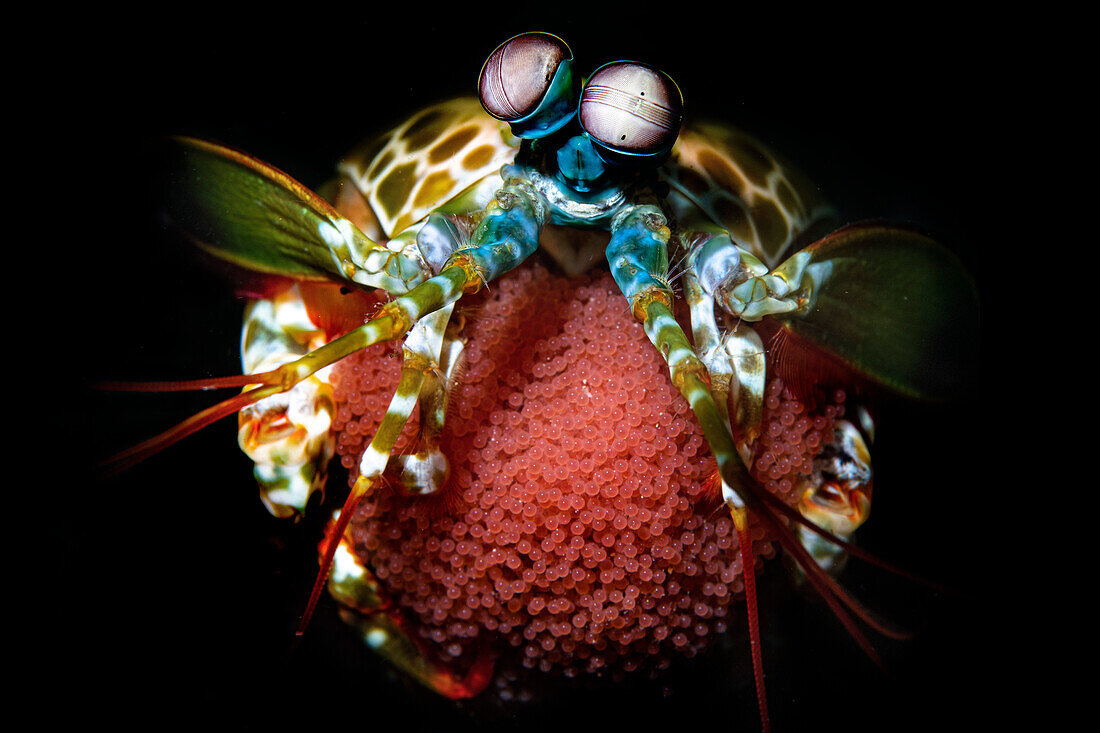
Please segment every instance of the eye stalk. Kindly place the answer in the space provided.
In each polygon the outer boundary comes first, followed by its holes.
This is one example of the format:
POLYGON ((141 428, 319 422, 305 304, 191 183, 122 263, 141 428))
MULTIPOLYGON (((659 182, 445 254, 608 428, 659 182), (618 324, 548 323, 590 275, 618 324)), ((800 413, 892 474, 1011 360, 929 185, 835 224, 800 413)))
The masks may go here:
POLYGON ((631 165, 651 165, 669 152, 679 133, 683 112, 683 99, 679 88, 667 74, 646 65, 632 62, 613 62, 596 69, 582 92, 579 107, 579 124, 593 141, 602 157, 611 163, 631 165))
POLYGON ((479 79, 479 94, 482 105, 490 115, 510 124, 514 135, 524 138, 540 138, 554 133, 567 123, 576 111, 578 86, 572 72, 573 59, 571 50, 563 40, 551 34, 535 32, 516 36, 497 47, 484 64, 479 79))

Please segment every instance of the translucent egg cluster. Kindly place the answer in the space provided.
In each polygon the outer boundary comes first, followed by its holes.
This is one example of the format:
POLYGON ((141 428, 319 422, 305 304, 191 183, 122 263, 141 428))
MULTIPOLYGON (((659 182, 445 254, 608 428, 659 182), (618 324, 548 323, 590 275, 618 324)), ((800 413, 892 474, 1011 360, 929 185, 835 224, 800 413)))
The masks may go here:
MULTIPOLYGON (((449 485, 431 497, 404 496, 391 482, 363 501, 349 528, 357 553, 444 661, 464 657, 487 635, 513 648, 524 666, 575 672, 665 664, 672 653, 694 655, 714 633, 721 632, 743 586, 737 539, 729 515, 721 508, 714 460, 688 405, 670 383, 667 367, 635 321, 610 275, 601 272, 570 279, 530 264, 493 283, 488 292, 463 300, 455 318, 465 320, 466 360, 451 390, 442 448, 452 464, 449 485)), ((341 362, 332 374, 337 402, 338 453, 354 481, 357 463, 387 407, 402 366, 393 347, 382 344, 341 362)), ((777 383, 769 386, 757 477, 780 493, 789 492, 794 475, 808 469, 814 450, 831 431, 832 417, 813 417, 777 383)), ((754 552, 768 557, 773 551, 761 529, 753 528, 754 552)), ((415 413, 397 450, 412 449, 415 413)))

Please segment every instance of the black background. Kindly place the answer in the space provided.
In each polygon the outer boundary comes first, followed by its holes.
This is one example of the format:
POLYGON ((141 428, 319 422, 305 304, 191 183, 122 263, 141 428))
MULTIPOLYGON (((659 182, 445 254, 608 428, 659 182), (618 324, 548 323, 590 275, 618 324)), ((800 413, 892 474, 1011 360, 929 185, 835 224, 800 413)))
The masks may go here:
MULTIPOLYGON (((850 221, 878 218, 920 226, 958 253, 980 284, 1001 117, 1009 103, 978 29, 949 14, 904 10, 882 15, 666 8, 617 20, 561 12, 521 14, 500 6, 446 12, 398 8, 405 22, 366 9, 342 15, 328 6, 281 12, 257 8, 254 13, 188 8, 122 31, 120 18, 100 17, 52 120, 66 132, 60 149, 83 174, 79 206, 46 189, 58 212, 78 220, 70 244, 84 281, 70 292, 70 316, 87 325, 73 336, 87 376, 93 379, 172 379, 236 373, 241 305, 224 281, 180 249, 158 220, 160 138, 171 133, 204 136, 245 150, 314 187, 324 181, 336 160, 359 140, 435 100, 473 92, 481 62, 499 42, 520 31, 554 31, 571 44, 582 74, 615 58, 641 59, 668 71, 683 89, 689 112, 735 122, 802 167, 850 221)), ((112 718, 124 727, 191 720, 255 730, 352 724, 424 730, 540 730, 646 724, 758 729, 744 634, 738 624, 711 655, 681 664, 654 684, 593 685, 592 691, 551 686, 533 704, 510 706, 483 699, 452 706, 388 672, 323 604, 300 650, 285 664, 292 631, 312 583, 321 511, 296 528, 270 518, 258 502, 248 460, 235 447, 235 421, 223 421, 120 476, 101 481, 92 471, 70 491, 44 494, 42 508, 65 496, 52 557, 60 591, 46 595, 66 662, 54 675, 74 696, 83 717, 112 718)), ((986 508, 993 492, 982 441, 988 420, 977 383, 965 399, 947 406, 896 404, 879 421, 874 512, 859 541, 877 554, 959 591, 939 594, 853 561, 842 582, 879 614, 917 632, 913 642, 881 641, 886 673, 871 665, 821 603, 792 590, 777 560, 763 574, 762 622, 770 708, 776 731, 956 728, 984 718, 993 616, 986 588, 993 528, 986 508)), ((76 451, 67 461, 84 468, 212 403, 213 394, 152 395, 87 392, 55 427, 76 451)), ((330 501, 342 499, 343 482, 330 481, 330 501)))

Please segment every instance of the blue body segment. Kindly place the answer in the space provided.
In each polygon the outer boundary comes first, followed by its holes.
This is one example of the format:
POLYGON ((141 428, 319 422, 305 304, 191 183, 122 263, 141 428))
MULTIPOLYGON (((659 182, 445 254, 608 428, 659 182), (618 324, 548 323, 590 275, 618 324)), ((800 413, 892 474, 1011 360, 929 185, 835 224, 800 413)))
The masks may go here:
POLYGON ((490 281, 518 266, 537 249, 540 231, 544 220, 544 204, 538 194, 521 178, 510 178, 496 194, 495 205, 491 204, 471 238, 470 245, 457 251, 474 260, 480 273, 486 282, 490 281))
MULTIPOLYGON (((542 226, 548 221, 557 224, 608 229, 612 235, 605 253, 615 280, 630 303, 649 289, 669 290, 664 278, 668 269, 667 245, 670 234, 662 209, 652 204, 639 204, 624 194, 625 187, 606 180, 607 190, 596 194, 577 191, 564 170, 551 178, 523 165, 509 165, 502 168, 501 175, 505 182, 466 245, 453 251, 472 258, 486 283, 516 267, 537 249, 542 226)), ((579 167, 566 169, 591 184, 607 177, 602 166, 597 170, 585 167, 599 158, 582 136, 575 136, 557 151, 559 159, 580 162, 579 167)), ((445 217, 438 216, 427 223, 417 238, 421 253, 433 266, 454 239, 445 217)))
POLYGON ((668 284, 660 279, 667 273, 668 267, 667 245, 669 234, 665 218, 658 207, 651 205, 625 207, 613 220, 611 230, 611 240, 606 250, 606 255, 613 277, 627 299, 631 302, 638 296, 650 289, 668 290, 668 284))
MULTIPOLYGON (((668 269, 667 245, 670 234, 665 217, 658 206, 650 204, 640 205, 625 197, 608 198, 605 206, 596 205, 589 210, 574 205, 585 196, 569 196, 572 188, 559 177, 549 180, 540 177, 538 172, 518 165, 503 167, 501 174, 505 182, 472 235, 469 245, 456 250, 473 259, 486 283, 516 267, 537 249, 542 226, 546 221, 609 229, 612 237, 605 252, 615 280, 630 303, 647 290, 668 290, 668 284, 663 279, 668 269), (544 189, 564 196, 545 197, 533 183, 534 179, 544 184, 544 189)), ((445 234, 440 226, 427 226, 419 238, 422 253, 433 251, 430 245, 435 235, 445 234)), ((590 147, 586 153, 583 145, 573 149, 594 156, 590 147)))

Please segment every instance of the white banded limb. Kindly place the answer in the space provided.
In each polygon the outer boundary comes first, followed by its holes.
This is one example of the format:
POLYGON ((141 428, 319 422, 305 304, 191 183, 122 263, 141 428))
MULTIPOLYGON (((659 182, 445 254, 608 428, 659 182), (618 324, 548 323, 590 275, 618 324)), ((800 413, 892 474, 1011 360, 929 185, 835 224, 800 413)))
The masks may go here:
POLYGON ((296 632, 300 638, 308 625, 330 571, 335 553, 356 507, 367 494, 377 487, 387 467, 397 442, 420 398, 427 376, 440 371, 439 364, 447 326, 454 306, 453 300, 440 309, 423 315, 410 330, 403 348, 403 365, 399 382, 388 408, 372 440, 365 450, 359 465, 359 474, 336 520, 336 525, 305 611, 296 632))
MULTIPOLYGON (((323 490, 327 474, 327 466, 334 453, 334 442, 330 429, 334 412, 332 389, 328 382, 329 369, 322 369, 283 393, 277 394, 245 407, 239 413, 238 443, 253 462, 262 501, 274 517, 300 519, 312 494, 323 490)), ((324 334, 310 319, 298 287, 294 285, 276 296, 251 302, 246 310, 241 340, 242 364, 247 374, 270 371, 298 358, 324 343, 324 334)))
MULTIPOLYGON (((803 251, 795 254, 772 271, 753 254, 734 243, 727 233, 720 232, 709 236, 699 237, 688 255, 689 267, 706 293, 728 313, 748 321, 756 321, 766 316, 790 313, 806 306, 808 294, 800 292, 804 285, 803 280, 810 265, 810 253, 803 251)), ((818 270, 822 269, 820 265, 814 265, 818 270)))
POLYGON ((732 424, 727 405, 732 392, 735 408, 733 419, 738 427, 737 449, 746 466, 752 466, 751 444, 758 434, 761 419, 765 381, 765 355, 761 339, 751 327, 740 322, 735 329, 723 335, 720 330, 715 317, 713 298, 704 291, 693 267, 688 267, 681 280, 685 298, 689 305, 692 333, 697 354, 709 373, 714 400, 728 427, 732 424))

